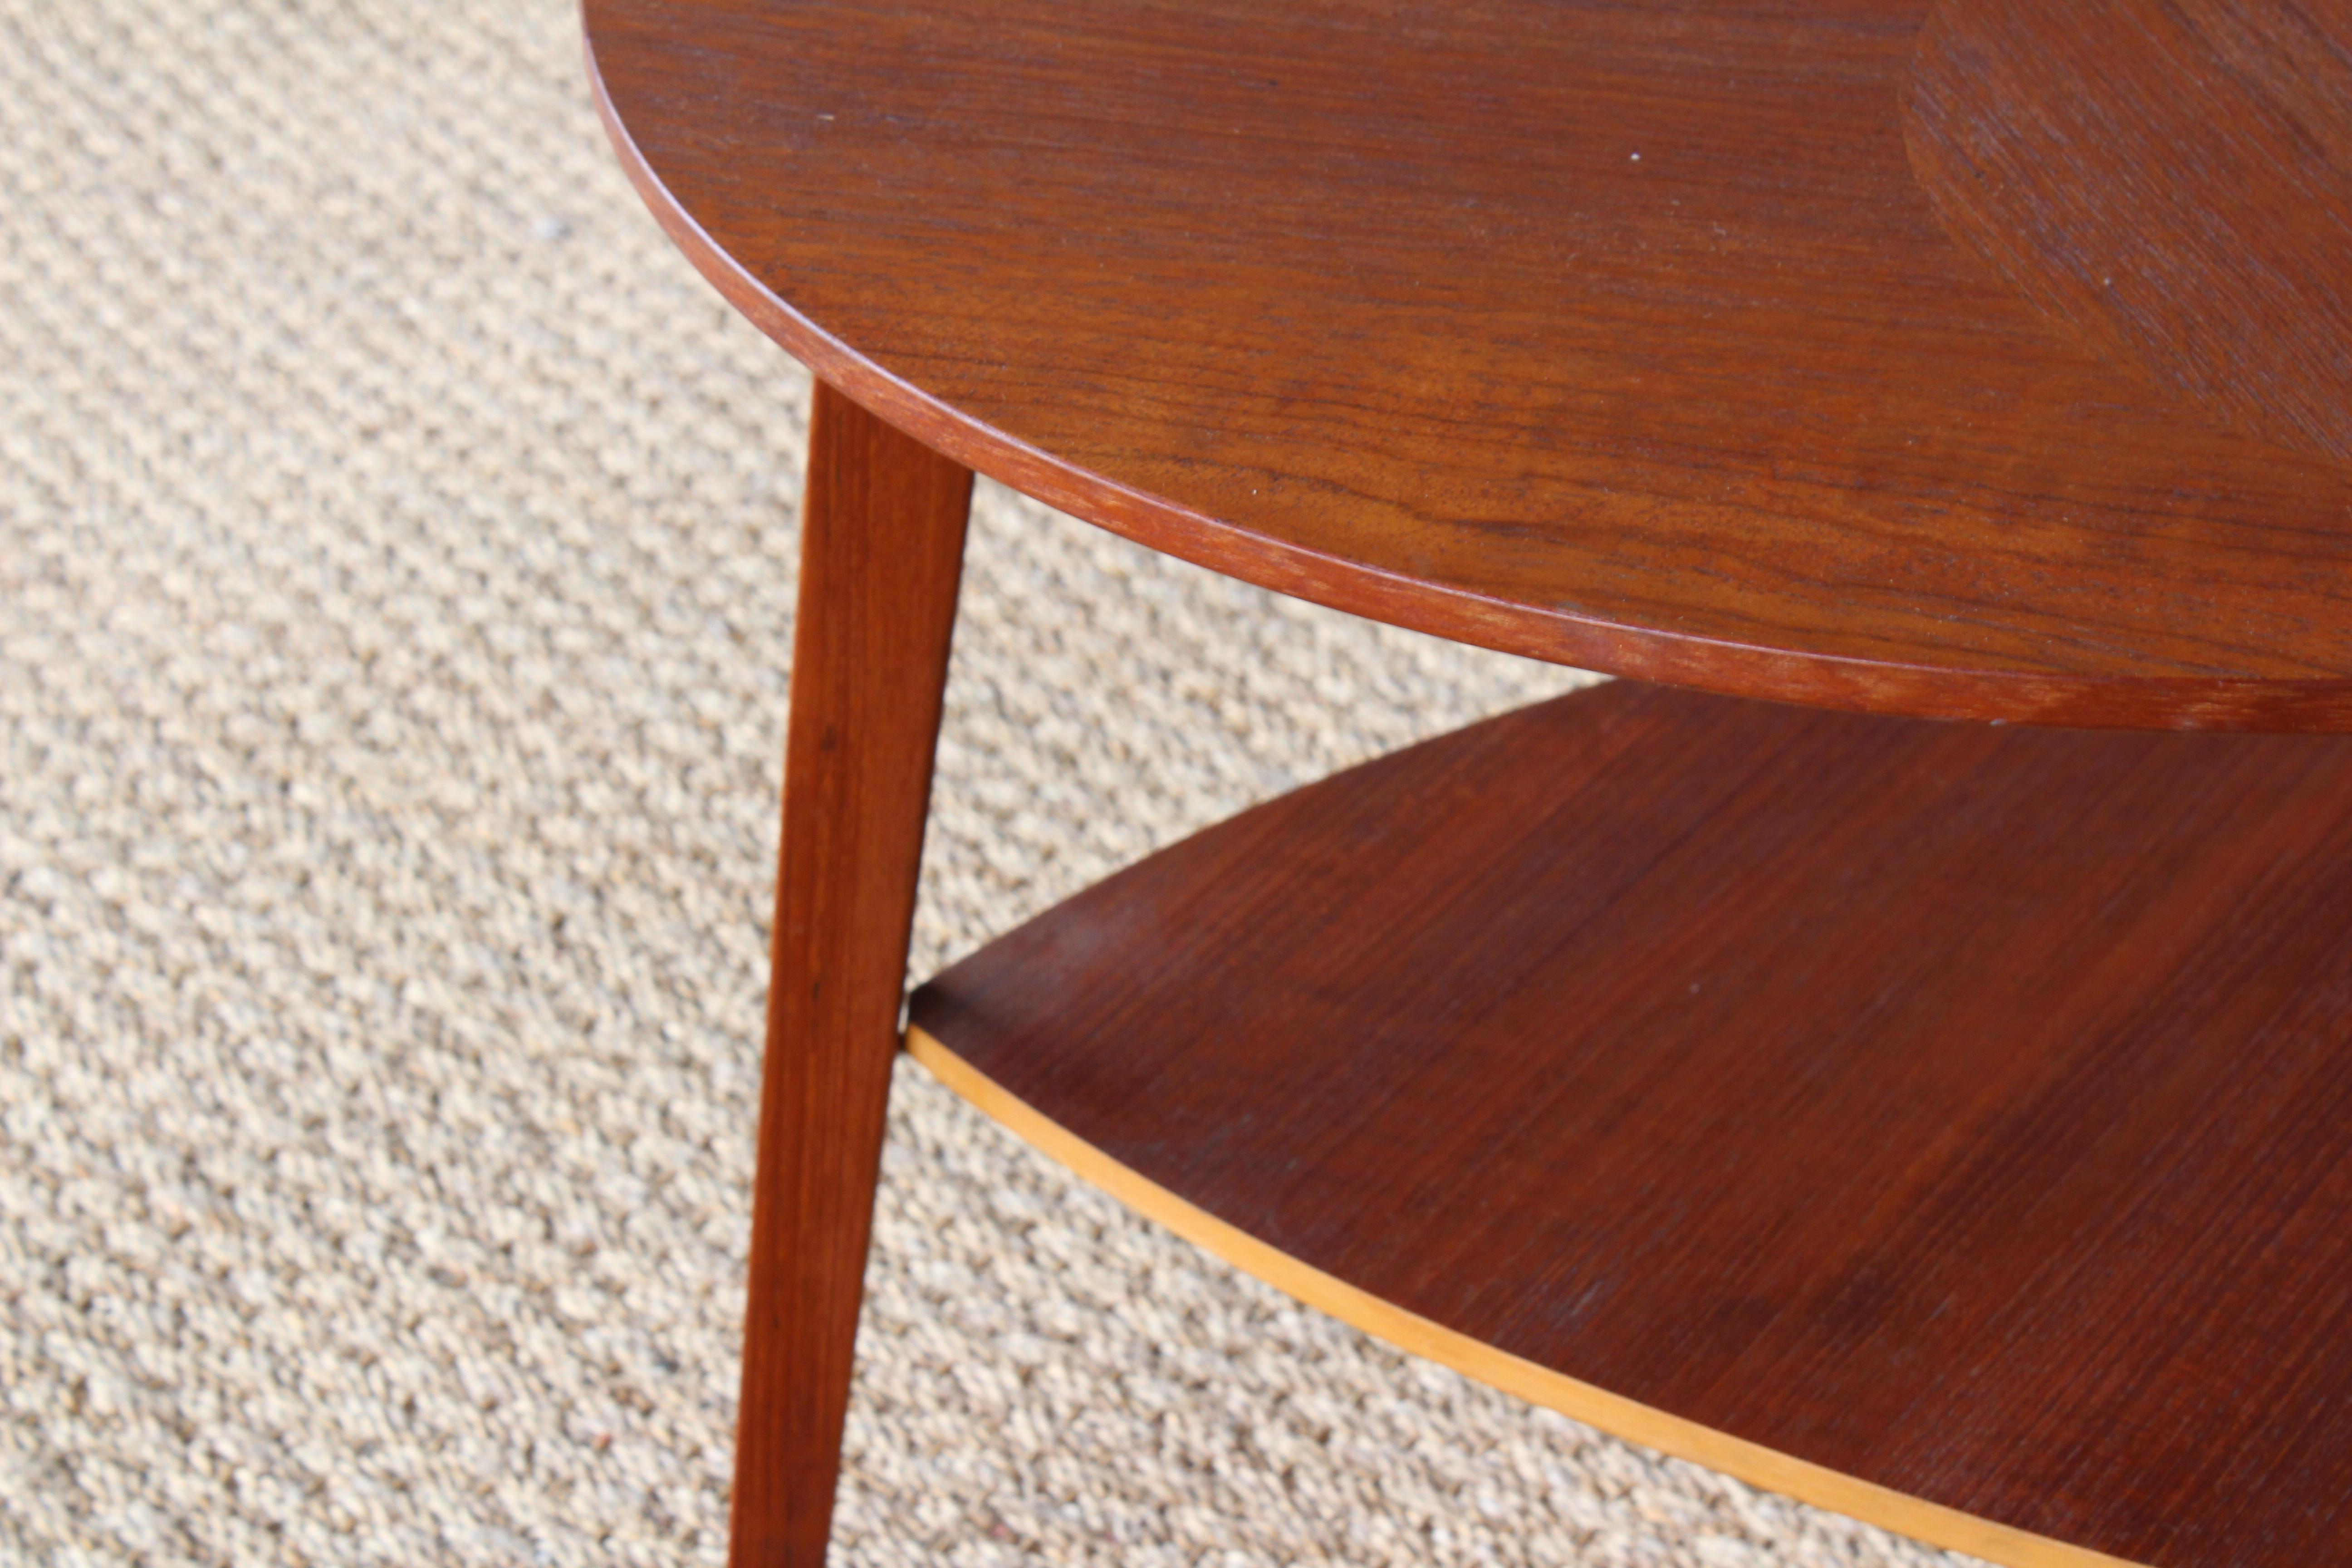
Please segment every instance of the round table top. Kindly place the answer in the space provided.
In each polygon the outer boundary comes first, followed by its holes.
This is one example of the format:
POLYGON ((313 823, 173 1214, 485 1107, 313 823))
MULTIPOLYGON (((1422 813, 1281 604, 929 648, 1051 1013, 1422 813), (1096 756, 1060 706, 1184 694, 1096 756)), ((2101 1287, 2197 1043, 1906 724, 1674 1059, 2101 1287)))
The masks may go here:
POLYGON ((2245 0, 586 0, 591 56, 615 140, 655 212, 718 287, 824 378, 954 458, 1081 517, 1232 574, 1371 616, 1547 659, 1732 692, 1880 710, 2070 724, 2352 730, 2352 6, 2245 0))

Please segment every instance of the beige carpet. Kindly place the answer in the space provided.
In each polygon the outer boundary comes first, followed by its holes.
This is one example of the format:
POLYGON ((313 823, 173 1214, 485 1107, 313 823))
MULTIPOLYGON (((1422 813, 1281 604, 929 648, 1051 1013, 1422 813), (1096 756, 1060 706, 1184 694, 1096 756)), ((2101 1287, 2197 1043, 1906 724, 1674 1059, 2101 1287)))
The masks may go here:
MULTIPOLYGON (((715 1563, 720 1560, 805 380, 678 262, 618 176, 586 105, 569 4, 0 2, 0 1558, 11 1563, 715 1563)), ((1937 1555, 1623 1445, 1393 1353, 1234 1274, 1066 1179, 908 1066, 898 1080, 837 1541, 845 1563, 1885 1564, 1937 1555)), ((926 969, 1141 853, 1270 793, 1577 679, 1285 603, 1166 562, 992 489, 982 494, 950 701, 917 960, 926 969)))

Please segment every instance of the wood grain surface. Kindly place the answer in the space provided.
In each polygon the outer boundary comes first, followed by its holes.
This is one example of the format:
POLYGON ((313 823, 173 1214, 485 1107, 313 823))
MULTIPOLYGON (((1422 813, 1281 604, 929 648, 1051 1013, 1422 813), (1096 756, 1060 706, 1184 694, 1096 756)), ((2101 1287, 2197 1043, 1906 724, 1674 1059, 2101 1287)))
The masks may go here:
POLYGON ((2131 735, 1869 718, 1618 683, 1503 718, 1298 791, 1136 866, 956 965, 917 994, 910 1018, 959 1059, 1108 1159, 1300 1263, 1468 1340, 1738 1441, 2000 1525, 2164 1568, 2292 1568, 2352 1557, 2352 741, 2327 737, 2131 735))
POLYGON ((1072 1133, 977 1070, 918 1026, 908 1030, 907 1049, 945 1085, 1045 1154, 1143 1215, 1310 1306, 1419 1357, 1433 1361, 1512 1394, 1641 1444, 1737 1477, 1753 1485, 1864 1520, 1914 1538, 2013 1568, 2137 1568, 2123 1560, 1937 1505, 1743 1440, 1558 1373, 1437 1324, 1285 1254, 1150 1181, 1072 1133))
POLYGON ((2051 315, 2072 324, 2088 344, 2257 437, 2340 466, 2352 459, 2352 289, 2345 286, 2352 221, 2352 6, 2247 0, 1979 0, 1938 7, 1924 34, 1906 98, 1912 163, 1948 226, 2051 315))
POLYGON ((863 403, 961 460, 1144 542, 1318 601, 1489 646, 1675 683, 1881 710, 2124 727, 2352 728, 2352 510, 2344 6, 2222 0, 1764 0, 1696 5, 1676 0, 922 0, 917 4, 587 0, 590 47, 616 143, 653 209, 707 274, 765 329, 863 403))
POLYGON ((820 384, 812 418, 757 1163, 753 1188, 745 1345, 730 1536, 730 1568, 822 1568, 828 1539, 889 1080, 897 1048, 918 870, 961 568, 972 476, 820 384))

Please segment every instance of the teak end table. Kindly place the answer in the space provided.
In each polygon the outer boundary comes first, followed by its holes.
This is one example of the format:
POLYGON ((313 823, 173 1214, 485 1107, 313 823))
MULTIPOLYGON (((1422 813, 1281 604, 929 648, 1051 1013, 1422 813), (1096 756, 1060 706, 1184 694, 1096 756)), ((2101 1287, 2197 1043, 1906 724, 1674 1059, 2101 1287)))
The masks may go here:
POLYGON ((1282 592, 1456 639, 1634 678, 1479 724, 1276 800, 1131 868, 950 969, 914 994, 906 1043, 950 1087, 1129 1203, 1320 1308, 1531 1399, 1764 1485, 2006 1563, 2282 1568, 2352 1560, 2352 5, 2250 0, 586 0, 591 61, 615 144, 660 222, 726 296, 815 372, 733 1529, 737 1568, 824 1557, 972 470, 1150 546, 1282 592))

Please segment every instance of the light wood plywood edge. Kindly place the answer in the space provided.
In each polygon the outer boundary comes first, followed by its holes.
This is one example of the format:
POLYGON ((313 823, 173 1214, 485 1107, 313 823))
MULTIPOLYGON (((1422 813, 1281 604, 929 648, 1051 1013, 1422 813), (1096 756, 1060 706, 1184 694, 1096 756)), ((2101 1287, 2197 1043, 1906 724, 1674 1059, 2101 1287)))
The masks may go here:
POLYGON ((2011 1568, 2142 1568, 2139 1564, 1936 1504, 1759 1446, 1574 1379, 1496 1349, 1390 1303, 1285 1254, 1149 1180, 1062 1127, 980 1072, 920 1028, 908 1029, 907 1050, 940 1081, 1014 1134, 1133 1209, 1299 1300, 1401 1349, 1619 1436, 1736 1477, 1744 1482, 2011 1568))

